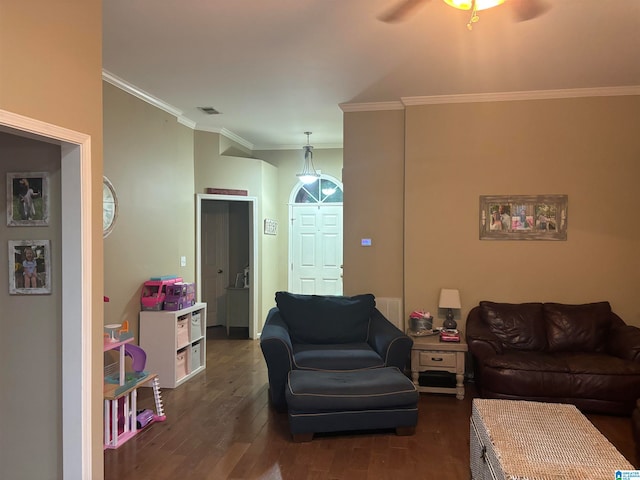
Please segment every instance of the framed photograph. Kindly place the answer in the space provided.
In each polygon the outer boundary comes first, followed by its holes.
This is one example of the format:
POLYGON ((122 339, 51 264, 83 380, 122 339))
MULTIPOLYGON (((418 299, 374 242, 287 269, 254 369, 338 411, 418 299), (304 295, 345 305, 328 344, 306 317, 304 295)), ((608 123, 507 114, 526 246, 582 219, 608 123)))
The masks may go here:
POLYGON ((46 172, 19 172, 15 173, 7 173, 7 226, 48 226, 49 222, 49 174, 46 172))
POLYGON ((51 294, 50 240, 10 240, 8 243, 9 263, 9 293, 18 295, 41 294, 51 294))
POLYGON ((562 195, 488 196, 480 196, 480 210, 479 223, 481 240, 566 240, 567 236, 568 208, 568 195, 562 195))

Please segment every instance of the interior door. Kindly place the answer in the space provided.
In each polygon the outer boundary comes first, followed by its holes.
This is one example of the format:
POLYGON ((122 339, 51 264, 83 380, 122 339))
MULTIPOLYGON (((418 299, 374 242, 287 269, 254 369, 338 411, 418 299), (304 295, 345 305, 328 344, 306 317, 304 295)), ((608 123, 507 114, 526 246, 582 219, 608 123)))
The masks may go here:
POLYGON ((342 295, 343 290, 342 275, 343 251, 342 215, 343 211, 342 205, 325 205, 296 205, 292 207, 292 275, 291 289, 294 293, 325 295, 342 295))
POLYGON ((229 284, 229 212, 228 203, 224 201, 212 201, 202 201, 201 216, 201 289, 202 301, 207 303, 207 326, 226 325, 226 288, 229 284))

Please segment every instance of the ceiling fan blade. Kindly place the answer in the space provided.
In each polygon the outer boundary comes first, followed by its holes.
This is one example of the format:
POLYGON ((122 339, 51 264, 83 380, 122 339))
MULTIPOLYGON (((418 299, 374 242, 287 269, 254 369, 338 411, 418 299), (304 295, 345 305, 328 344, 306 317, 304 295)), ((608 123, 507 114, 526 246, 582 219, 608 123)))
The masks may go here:
POLYGON ((519 22, 531 20, 547 12, 552 6, 544 0, 509 0, 517 21, 519 22))
POLYGON ((387 23, 394 23, 406 20, 418 7, 430 0, 402 0, 401 2, 386 12, 378 16, 378 19, 387 23))

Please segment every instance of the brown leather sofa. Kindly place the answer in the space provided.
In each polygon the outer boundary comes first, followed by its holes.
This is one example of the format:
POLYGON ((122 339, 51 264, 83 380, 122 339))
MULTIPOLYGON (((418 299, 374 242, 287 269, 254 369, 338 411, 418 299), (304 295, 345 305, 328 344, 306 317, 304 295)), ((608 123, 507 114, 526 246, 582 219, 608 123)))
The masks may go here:
POLYGON ((479 394, 487 398, 520 399, 575 404, 581 411, 622 415, 630 415, 640 397, 640 329, 627 324, 612 311, 608 302, 573 305, 553 303, 530 303, 512 304, 483 301, 469 312, 466 327, 466 339, 474 361, 475 377, 479 394))

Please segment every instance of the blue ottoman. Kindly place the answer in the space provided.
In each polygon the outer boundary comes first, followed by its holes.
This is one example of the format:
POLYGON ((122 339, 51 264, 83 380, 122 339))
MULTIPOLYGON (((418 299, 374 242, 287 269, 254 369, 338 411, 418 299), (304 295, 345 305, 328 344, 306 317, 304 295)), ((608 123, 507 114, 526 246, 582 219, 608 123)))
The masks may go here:
POLYGON ((398 435, 409 435, 414 434, 418 416, 417 406, 419 395, 413 382, 395 367, 385 367, 366 370, 337 372, 297 370, 289 371, 286 397, 290 427, 294 442, 312 441, 314 433, 325 432, 394 428, 398 435))

